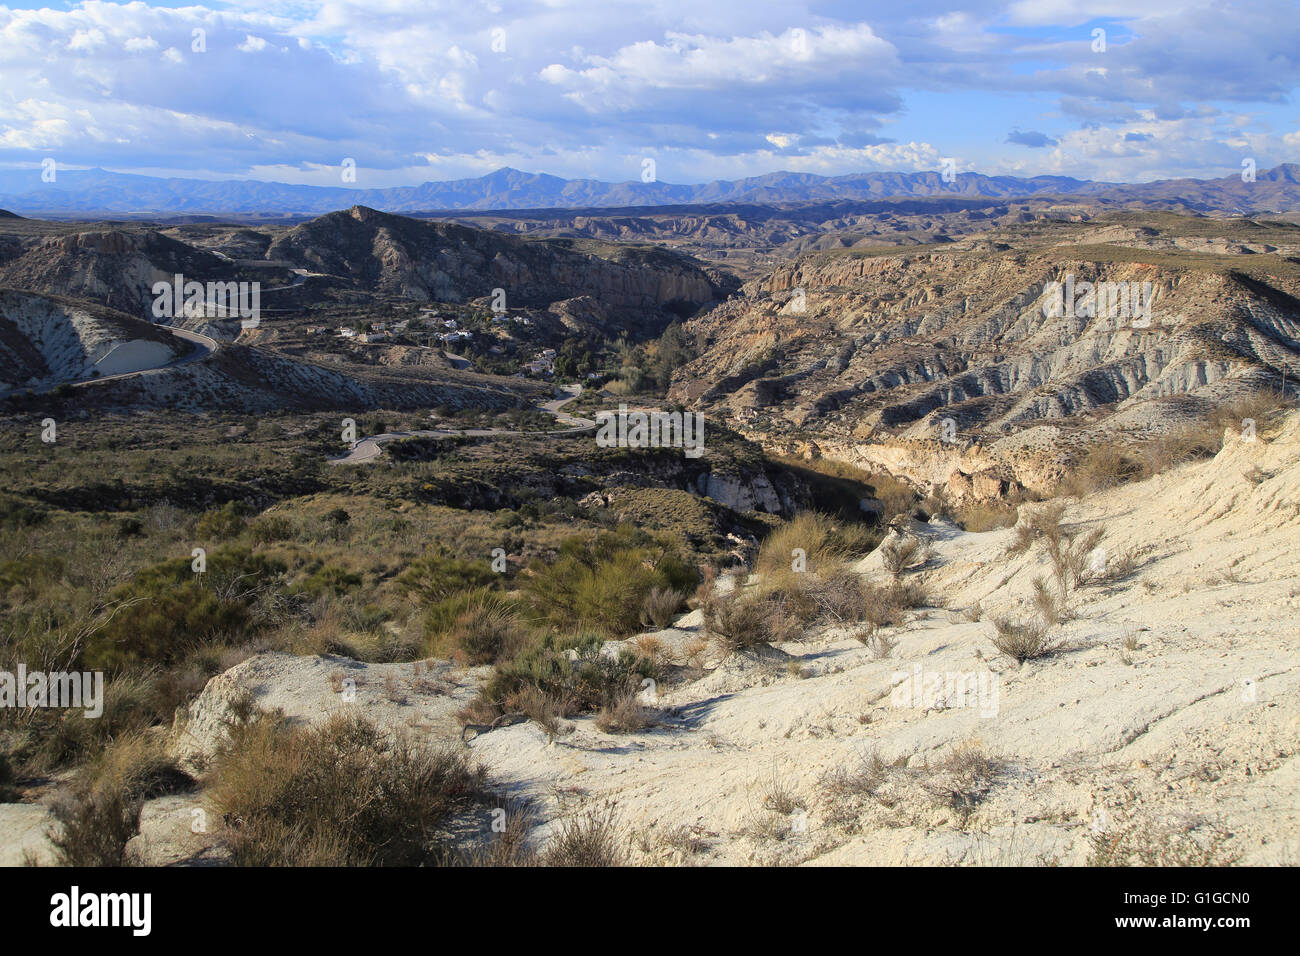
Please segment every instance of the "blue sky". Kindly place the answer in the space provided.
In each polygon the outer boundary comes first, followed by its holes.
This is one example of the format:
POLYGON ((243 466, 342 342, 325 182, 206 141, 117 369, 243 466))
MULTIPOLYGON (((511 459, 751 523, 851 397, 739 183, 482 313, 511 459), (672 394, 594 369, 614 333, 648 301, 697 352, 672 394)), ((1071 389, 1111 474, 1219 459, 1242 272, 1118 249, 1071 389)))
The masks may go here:
POLYGON ((814 2, 758 0, 535 0, 476 3, 435 0, 275 0, 257 3, 0 5, 0 168, 38 167, 49 156, 62 168, 101 167, 124 172, 342 185, 341 161, 356 160, 356 186, 387 186, 480 175, 504 165, 568 177, 637 180, 649 158, 659 180, 690 183, 790 170, 835 175, 864 171, 934 169, 950 156, 961 171, 1135 181, 1182 176, 1211 177, 1237 173, 1248 156, 1262 169, 1300 159, 1300 20, 1294 0, 1089 0, 814 2))

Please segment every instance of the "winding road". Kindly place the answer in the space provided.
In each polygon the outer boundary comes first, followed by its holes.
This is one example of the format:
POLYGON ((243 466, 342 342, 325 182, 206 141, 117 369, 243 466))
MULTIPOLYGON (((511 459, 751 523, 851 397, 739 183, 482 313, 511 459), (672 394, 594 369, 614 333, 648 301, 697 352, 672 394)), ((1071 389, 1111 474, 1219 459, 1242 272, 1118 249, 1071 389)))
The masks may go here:
POLYGON ((456 437, 488 437, 521 436, 545 437, 578 434, 597 428, 597 423, 593 420, 574 416, 562 411, 562 407, 580 396, 584 390, 581 384, 561 386, 565 395, 534 406, 539 410, 553 415, 558 423, 567 427, 551 431, 524 431, 500 429, 434 430, 420 430, 408 432, 387 432, 364 438, 354 442, 349 453, 339 458, 331 458, 326 461, 334 465, 367 463, 378 457, 382 449, 382 444, 394 440, 416 437, 449 438, 456 437))

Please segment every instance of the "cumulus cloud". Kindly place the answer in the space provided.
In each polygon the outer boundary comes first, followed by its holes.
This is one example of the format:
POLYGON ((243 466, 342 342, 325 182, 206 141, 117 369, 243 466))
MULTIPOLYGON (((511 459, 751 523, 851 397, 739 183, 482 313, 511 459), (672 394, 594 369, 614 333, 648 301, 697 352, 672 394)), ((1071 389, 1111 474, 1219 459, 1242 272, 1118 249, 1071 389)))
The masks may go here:
POLYGON ((0 11, 0 165, 31 164, 54 152, 64 165, 157 170, 329 182, 344 155, 357 158, 362 186, 481 174, 503 164, 569 176, 636 179, 643 159, 654 156, 662 180, 699 181, 786 169, 833 174, 875 169, 933 169, 945 155, 966 169, 1135 179, 1230 172, 1249 148, 1263 166, 1298 158, 1295 121, 1276 112, 1300 84, 1300 25, 1283 0, 1226 8, 1216 0, 1113 0, 977 0, 855 5, 793 0, 668 0, 632 5, 595 0, 499 0, 488 7, 451 0, 292 0, 171 7, 91 1, 60 9, 0 11), (988 118, 986 133, 963 121, 972 104, 988 118), (1104 51, 1092 39, 1098 23, 1106 32, 1104 51), (1035 109, 1018 116, 1011 105, 1032 101, 1035 109))

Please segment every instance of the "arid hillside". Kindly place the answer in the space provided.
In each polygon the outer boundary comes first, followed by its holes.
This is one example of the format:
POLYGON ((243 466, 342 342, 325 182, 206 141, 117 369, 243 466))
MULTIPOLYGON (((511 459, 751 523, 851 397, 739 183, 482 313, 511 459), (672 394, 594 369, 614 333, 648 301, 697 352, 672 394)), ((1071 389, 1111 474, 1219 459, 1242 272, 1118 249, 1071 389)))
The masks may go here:
POLYGON ((38 389, 62 383, 118 374, 165 365, 189 351, 190 345, 156 325, 87 301, 0 288, 0 391, 22 388, 38 389))
MULTIPOLYGON (((600 656, 652 655, 660 676, 619 712, 554 714, 536 708, 489 725, 464 716, 493 670, 440 659, 368 664, 330 654, 259 653, 212 679, 172 726, 166 749, 185 768, 208 768, 230 733, 252 710, 278 710, 301 729, 362 713, 388 734, 409 734, 450 747, 485 767, 503 804, 521 813, 511 834, 539 849, 561 843, 576 830, 601 839, 601 859, 650 864, 1099 865, 1293 864, 1296 858, 1300 663, 1293 641, 1298 593, 1291 561, 1300 520, 1300 420, 1294 414, 1250 439, 1228 430, 1214 459, 1054 509, 1025 509, 1021 528, 969 534, 942 520, 910 525, 849 571, 877 595, 905 587, 917 607, 888 621, 820 624, 779 635, 772 619, 750 623, 755 642, 736 648, 741 630, 720 631, 716 612, 696 610, 665 627, 603 645, 600 656), (1042 611, 1038 580, 1054 581, 1050 542, 1058 533, 1069 548, 1094 546, 1088 572, 1067 580, 1054 620, 1025 642, 1026 628, 1042 611), (923 559, 899 568, 889 554, 908 539, 923 545, 923 559)), ((188 826, 196 807, 218 822, 225 787, 147 800, 132 851, 151 863, 221 860, 241 836, 223 824, 197 834, 188 826)), ((810 565, 803 581, 764 573, 722 580, 717 600, 760 603, 781 594, 833 595, 843 572, 810 565)), ((36 803, 0 805, 5 837, 0 859, 49 858, 47 808, 36 803)), ((462 840, 487 841, 486 810, 465 819, 462 840)))
MULTIPOLYGON (((675 377, 671 396, 726 418, 770 447, 851 459, 860 452, 907 474, 911 457, 970 455, 1028 487, 1045 488, 1059 478, 1072 453, 1103 436, 1156 436, 1249 389, 1293 387, 1300 372, 1300 228, 1280 223, 1127 216, 1094 223, 1040 222, 936 247, 810 254, 747 283, 741 295, 690 322, 699 356, 675 377)), ((925 483, 919 464, 911 477, 925 483)))

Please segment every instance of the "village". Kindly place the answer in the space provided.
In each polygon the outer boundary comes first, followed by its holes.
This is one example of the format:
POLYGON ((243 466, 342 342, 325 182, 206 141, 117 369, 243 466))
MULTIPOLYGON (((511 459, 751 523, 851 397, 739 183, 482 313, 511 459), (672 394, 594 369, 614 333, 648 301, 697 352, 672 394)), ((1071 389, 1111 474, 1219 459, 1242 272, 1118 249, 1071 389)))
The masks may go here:
MULTIPOLYGON (((362 320, 352 324, 306 326, 305 333, 309 336, 332 336, 341 341, 368 345, 388 343, 427 348, 438 348, 450 354, 472 349, 476 345, 493 356, 505 357, 522 345, 512 333, 535 327, 533 318, 525 314, 492 311, 486 317, 471 310, 464 310, 452 315, 450 308, 420 308, 418 316, 389 322, 362 320), (497 343, 483 348, 480 343, 493 340, 497 343)), ((526 360, 518 361, 519 371, 512 373, 517 377, 553 378, 555 372, 556 349, 543 347, 526 360)))

